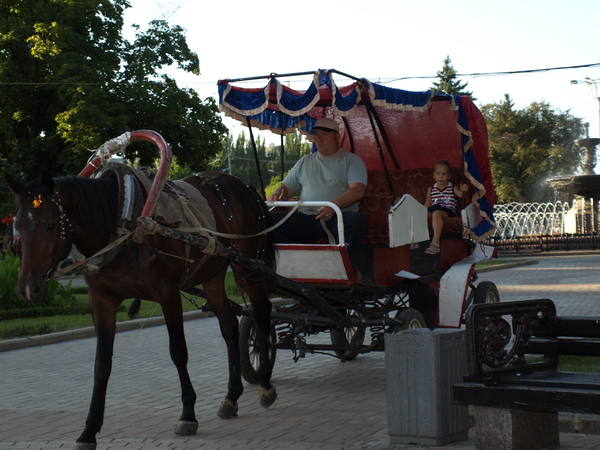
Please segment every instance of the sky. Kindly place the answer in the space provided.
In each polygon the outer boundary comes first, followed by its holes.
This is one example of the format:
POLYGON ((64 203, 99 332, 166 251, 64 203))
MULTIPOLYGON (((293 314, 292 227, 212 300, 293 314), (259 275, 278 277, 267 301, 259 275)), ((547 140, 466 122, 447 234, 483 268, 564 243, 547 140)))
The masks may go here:
MULTIPOLYGON (((488 0, 372 0, 368 2, 355 0, 306 0, 298 2, 255 0, 129 0, 132 7, 125 12, 125 36, 133 41, 130 25, 136 23, 144 28, 151 19, 164 19, 185 29, 188 45, 199 56, 201 74, 197 76, 169 69, 180 87, 192 88, 202 97, 217 96, 216 82, 220 79, 332 69, 400 89, 420 91, 429 89, 448 55, 462 82, 466 82, 478 105, 501 102, 508 93, 517 108, 525 108, 533 102, 546 101, 556 110, 566 111, 590 123, 590 137, 600 137, 600 103, 596 89, 600 79, 600 30, 597 25, 600 12, 600 0, 505 0, 501 2, 488 0), (470 74, 529 71, 548 68, 544 71, 508 75, 474 76, 470 74), (594 65, 598 66, 563 69, 556 68, 594 65), (584 82, 587 77, 593 82, 589 85, 584 82)), ((223 120, 235 136, 245 128, 229 119, 223 120)), ((309 77, 297 77, 291 88, 306 89, 309 77)), ((267 132, 273 140, 278 143, 278 137, 267 132)), ((266 79, 258 83, 264 87, 266 79)))

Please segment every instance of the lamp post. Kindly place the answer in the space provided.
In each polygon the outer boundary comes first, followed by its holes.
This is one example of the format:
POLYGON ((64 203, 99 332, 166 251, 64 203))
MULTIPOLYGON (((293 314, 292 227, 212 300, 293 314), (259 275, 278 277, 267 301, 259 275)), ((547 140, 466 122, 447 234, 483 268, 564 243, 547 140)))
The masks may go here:
MULTIPOLYGON (((576 139, 575 144, 580 147, 584 147, 586 151, 584 162, 582 165, 583 175, 591 175, 595 174, 594 169, 596 165, 596 152, 595 148, 600 142, 600 138, 589 138, 589 123, 586 123, 586 138, 577 140, 576 139)), ((598 101, 599 107, 599 134, 600 132, 600 98, 597 91, 597 79, 592 79, 586 76, 583 80, 571 80, 570 84, 586 84, 590 87, 593 97, 598 101)))
POLYGON ((589 86, 593 97, 598 101, 599 111, 599 134, 600 132, 600 98, 598 95, 598 88, 597 84, 600 79, 591 79, 590 77, 586 77, 582 80, 571 80, 569 84, 585 84, 589 86))

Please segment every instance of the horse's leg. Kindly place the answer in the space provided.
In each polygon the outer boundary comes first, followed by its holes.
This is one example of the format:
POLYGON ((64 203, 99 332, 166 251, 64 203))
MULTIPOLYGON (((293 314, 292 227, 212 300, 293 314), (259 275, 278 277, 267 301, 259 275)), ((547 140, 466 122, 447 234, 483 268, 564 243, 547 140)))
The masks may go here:
POLYGON ((217 415, 222 418, 228 418, 237 416, 238 407, 237 402, 243 391, 243 386, 241 378, 241 368, 239 348, 239 322, 228 301, 224 285, 225 269, 219 274, 211 280, 203 284, 207 300, 211 309, 218 318, 221 332, 227 347, 229 370, 228 392, 219 409, 217 415))
POLYGON ((252 277, 257 275, 251 273, 245 277, 241 275, 241 271, 238 271, 238 282, 250 298, 252 305, 252 316, 257 331, 256 336, 259 347, 259 396, 261 405, 265 407, 271 406, 275 401, 277 397, 276 389, 270 382, 273 368, 270 359, 269 354, 271 326, 271 312, 272 306, 266 295, 263 280, 253 281, 252 277))
POLYGON ((90 290, 89 295, 89 302, 97 335, 97 341, 94 374, 94 384, 91 402, 84 430, 77 440, 76 450, 92 450, 96 448, 96 435, 100 430, 103 424, 107 386, 112 368, 112 359, 115 334, 116 312, 119 301, 112 297, 95 293, 90 290))
POLYGON ((182 413, 174 433, 181 435, 192 435, 196 433, 198 428, 198 423, 196 419, 194 410, 196 399, 196 395, 191 382, 187 368, 188 358, 188 351, 184 333, 181 299, 179 291, 176 289, 169 293, 164 294, 162 298, 162 308, 169 335, 169 346, 171 358, 177 369, 180 381, 183 409, 182 413))

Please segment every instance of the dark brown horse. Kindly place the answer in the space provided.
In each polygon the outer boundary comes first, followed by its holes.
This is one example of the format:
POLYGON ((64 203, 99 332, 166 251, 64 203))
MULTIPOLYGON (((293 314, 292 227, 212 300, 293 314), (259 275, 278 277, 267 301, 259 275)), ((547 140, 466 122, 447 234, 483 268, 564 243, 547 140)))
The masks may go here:
MULTIPOLYGON (((194 410, 196 396, 187 370, 188 352, 184 335, 180 290, 202 284, 210 307, 217 317, 227 346, 229 369, 228 392, 218 412, 219 417, 225 418, 237 415, 237 401, 243 390, 239 357, 238 320, 226 296, 224 281, 229 262, 221 256, 206 257, 199 249, 187 247, 183 242, 151 234, 140 245, 128 239, 123 249, 95 275, 85 277, 89 288, 89 302, 97 335, 97 344, 93 394, 85 428, 77 441, 80 449, 96 448, 96 436, 103 423, 107 385, 111 371, 117 307, 127 298, 141 298, 157 302, 161 305, 168 330, 170 354, 178 372, 182 393, 183 411, 175 432, 182 435, 195 434, 198 426, 194 410)), ((46 172, 37 180, 26 185, 10 176, 6 176, 9 187, 18 197, 19 210, 15 222, 20 232, 22 257, 19 289, 24 298, 32 303, 44 300, 48 281, 60 261, 66 259, 73 243, 86 258, 94 255, 115 239, 118 219, 119 183, 112 177, 93 179, 78 177, 53 178, 46 172)), ((256 193, 233 176, 212 173, 211 182, 202 181, 201 173, 184 179, 201 191, 213 212, 218 232, 248 236, 258 234, 267 227, 265 206, 256 193)), ((236 277, 250 299, 255 322, 262 340, 259 395, 263 406, 268 407, 275 401, 276 393, 270 382, 272 368, 268 362, 268 342, 271 306, 265 292, 263 282, 243 267, 233 266, 236 277)), ((242 256, 273 262, 273 248, 265 236, 245 239, 218 238, 224 247, 234 247, 242 256)))

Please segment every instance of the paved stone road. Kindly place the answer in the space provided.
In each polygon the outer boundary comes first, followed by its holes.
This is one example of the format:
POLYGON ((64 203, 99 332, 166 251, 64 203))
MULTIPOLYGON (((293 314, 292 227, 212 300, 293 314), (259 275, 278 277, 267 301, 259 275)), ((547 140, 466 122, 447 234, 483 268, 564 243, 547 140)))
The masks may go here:
MULTIPOLYGON (((106 420, 98 441, 98 450, 220 449, 265 450, 306 450, 311 449, 386 450, 425 449, 420 446, 390 445, 387 433, 384 357, 383 353, 371 353, 345 363, 324 355, 310 355, 294 364, 291 351, 279 351, 273 379, 280 397, 270 409, 259 407, 256 387, 248 384, 240 402, 239 418, 223 420, 216 418, 216 411, 225 393, 227 368, 224 347, 215 317, 185 322, 190 352, 190 371, 198 396, 196 411, 200 425, 197 435, 190 437, 178 437, 172 432, 180 414, 179 389, 176 373, 168 355, 166 330, 163 326, 119 333, 116 340, 114 363, 107 399, 106 420)), ((0 352, 0 450, 45 450, 71 448, 83 427, 91 394, 95 338, 86 338, 54 344, 0 352)), ((479 279, 495 281, 503 301, 550 297, 557 302, 558 313, 566 315, 600 315, 600 252, 584 254, 564 254, 552 257, 531 255, 539 264, 483 273, 479 279)), ((600 436, 561 433, 561 449, 600 449, 600 436)), ((474 450, 474 442, 472 434, 469 440, 440 447, 446 449, 474 450)))

